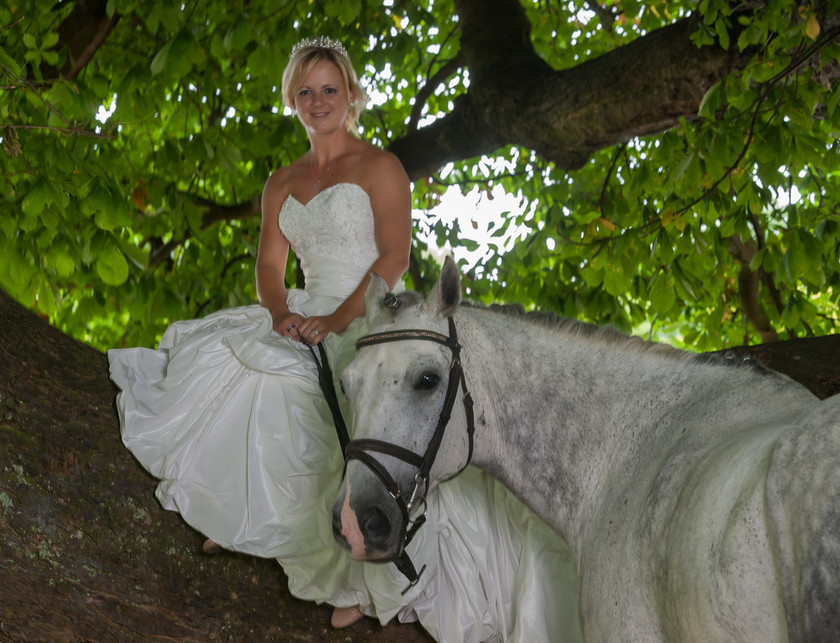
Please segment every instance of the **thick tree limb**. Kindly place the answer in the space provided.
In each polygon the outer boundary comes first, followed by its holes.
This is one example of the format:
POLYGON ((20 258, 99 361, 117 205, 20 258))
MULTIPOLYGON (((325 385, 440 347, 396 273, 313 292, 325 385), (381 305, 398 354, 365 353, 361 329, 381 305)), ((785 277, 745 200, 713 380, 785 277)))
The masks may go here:
POLYGON ((565 170, 578 169, 594 151, 635 138, 673 127, 681 117, 693 119, 708 88, 749 59, 751 52, 728 52, 716 47, 697 48, 689 39, 696 27, 696 18, 687 18, 649 34, 611 52, 568 69, 552 70, 534 51, 529 39, 530 27, 519 0, 493 0, 486 2, 455 0, 462 30, 461 43, 471 80, 469 91, 458 99, 452 112, 428 127, 406 135, 390 147, 403 160, 412 179, 425 176, 452 160, 489 153, 507 144, 529 147, 565 170))
MULTIPOLYGON (((164 511, 152 496, 155 484, 121 444, 105 355, 66 336, 0 291, 0 435, 0 618, 0 636, 3 640, 188 641, 226 640, 251 641, 429 641, 419 626, 390 625, 384 628, 367 619, 349 630, 337 631, 328 628, 329 608, 299 601, 290 596, 280 568, 275 562, 231 554, 208 557, 200 553, 201 536, 184 525, 175 513, 164 511)), ((734 357, 751 356, 805 384, 821 398, 840 391, 840 336, 834 335, 728 350, 734 357)))
POLYGON ((210 557, 201 554, 202 537, 185 525, 175 513, 163 510, 154 498, 155 481, 140 467, 120 441, 118 422, 113 404, 116 391, 110 382, 105 355, 61 333, 0 291, 0 605, 0 641, 258 641, 343 642, 430 641, 420 626, 392 624, 384 628, 368 618, 346 631, 329 628, 330 608, 300 601, 290 595, 282 569, 276 562, 228 553, 210 557))

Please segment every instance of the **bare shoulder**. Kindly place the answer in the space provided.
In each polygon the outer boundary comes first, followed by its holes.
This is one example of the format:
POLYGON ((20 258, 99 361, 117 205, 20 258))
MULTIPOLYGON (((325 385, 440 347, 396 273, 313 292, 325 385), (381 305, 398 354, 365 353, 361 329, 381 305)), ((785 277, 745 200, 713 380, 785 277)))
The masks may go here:
POLYGON ((397 186, 408 186, 408 177, 399 159, 393 154, 366 142, 359 142, 363 145, 359 147, 357 168, 360 174, 357 181, 370 193, 383 184, 397 186))
POLYGON ((262 196, 262 208, 264 214, 276 214, 293 189, 294 183, 300 171, 301 160, 299 159, 292 163, 275 170, 268 178, 265 183, 262 196))
POLYGON ((369 144, 368 159, 367 164, 375 175, 383 172, 396 177, 404 177, 407 181, 407 175, 400 161, 393 153, 369 144))
POLYGON ((294 168, 296 162, 278 169, 271 173, 266 182, 264 187, 264 191, 272 193, 279 191, 289 191, 291 183, 295 173, 294 168))

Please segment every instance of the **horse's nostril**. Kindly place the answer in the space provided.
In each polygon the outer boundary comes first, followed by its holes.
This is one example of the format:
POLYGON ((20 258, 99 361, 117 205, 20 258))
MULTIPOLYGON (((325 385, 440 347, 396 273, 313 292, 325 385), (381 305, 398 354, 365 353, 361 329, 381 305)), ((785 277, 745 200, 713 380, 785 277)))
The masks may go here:
POLYGON ((379 509, 374 507, 367 511, 362 522, 362 528, 365 534, 372 537, 384 537, 388 535, 390 531, 390 522, 384 512, 379 509))

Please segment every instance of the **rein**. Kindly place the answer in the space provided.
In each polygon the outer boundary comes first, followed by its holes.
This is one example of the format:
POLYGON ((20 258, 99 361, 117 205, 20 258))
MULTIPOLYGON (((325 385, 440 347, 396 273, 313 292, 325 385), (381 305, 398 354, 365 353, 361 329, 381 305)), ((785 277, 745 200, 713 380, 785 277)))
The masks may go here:
POLYGON ((380 440, 366 438, 350 440, 345 449, 345 462, 355 458, 365 464, 380 480, 401 511, 403 518, 401 533, 402 544, 399 553, 393 560, 398 569, 408 578, 410 583, 403 594, 417 583, 426 566, 417 573, 405 549, 426 519, 426 499, 430 472, 435 461, 453 410, 459 386, 463 388, 463 402, 466 416, 469 447, 467 460, 457 474, 464 470, 471 460, 473 452, 474 419, 473 402, 467 387, 460 356, 460 348, 453 318, 448 319, 449 327, 449 337, 433 331, 411 329, 382 332, 363 336, 356 341, 356 349, 384 343, 413 340, 431 341, 448 347, 452 353, 447 391, 437 425, 425 452, 422 456, 406 448, 380 440), (417 469, 411 490, 406 501, 397 484, 382 464, 370 452, 381 453, 404 461, 417 469), (410 512, 419 505, 423 505, 423 512, 416 520, 411 521, 410 512))

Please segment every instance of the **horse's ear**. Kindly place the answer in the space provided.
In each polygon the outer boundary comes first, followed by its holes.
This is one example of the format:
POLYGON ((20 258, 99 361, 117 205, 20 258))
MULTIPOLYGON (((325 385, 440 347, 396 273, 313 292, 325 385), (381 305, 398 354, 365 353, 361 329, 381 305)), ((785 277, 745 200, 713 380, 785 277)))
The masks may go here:
POLYGON ((457 266, 452 258, 447 256, 444 261, 439 279, 428 296, 425 303, 426 309, 443 317, 453 315, 461 300, 461 290, 460 275, 457 266))
POLYGON ((365 300, 366 318, 369 323, 382 311, 384 298, 390 290, 388 285, 384 278, 375 273, 370 273, 370 280, 365 293, 365 300))

